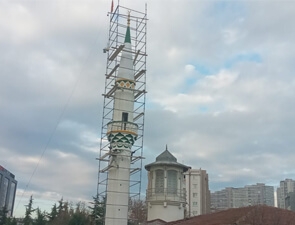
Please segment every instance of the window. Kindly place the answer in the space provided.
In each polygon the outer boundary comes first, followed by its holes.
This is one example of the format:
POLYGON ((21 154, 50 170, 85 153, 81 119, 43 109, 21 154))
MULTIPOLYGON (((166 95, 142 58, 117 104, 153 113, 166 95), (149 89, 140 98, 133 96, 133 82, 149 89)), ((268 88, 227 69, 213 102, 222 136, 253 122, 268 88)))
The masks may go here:
POLYGON ((128 113, 124 112, 122 112, 122 120, 123 122, 127 122, 128 120, 128 113))
POLYGON ((0 205, 0 207, 4 207, 6 203, 6 199, 8 190, 8 184, 9 182, 8 178, 5 178, 3 184, 2 192, 1 195, 2 195, 0 201, 0 203, 2 203, 2 205, 0 205))
POLYGON ((197 189, 197 184, 193 184, 193 188, 196 189, 197 189))
POLYGON ((195 217, 197 215, 197 211, 193 211, 192 213, 195 217))
POLYGON ((162 170, 156 170, 155 173, 156 173, 155 186, 155 193, 163 193, 164 191, 164 171, 162 170))
POLYGON ((173 170, 168 170, 167 173, 167 192, 170 194, 176 194, 177 192, 177 171, 173 170))
POLYGON ((123 124, 124 128, 122 129, 126 130, 126 122, 128 122, 128 113, 124 112, 122 112, 122 121, 124 122, 124 126, 123 124))
POLYGON ((198 193, 193 193, 193 197, 198 197, 198 193))
POLYGON ((15 191, 16 187, 16 183, 12 182, 11 181, 9 196, 8 206, 7 208, 8 210, 12 210, 13 205, 14 201, 15 191))
POLYGON ((193 202, 193 206, 197 206, 198 205, 197 202, 193 202))

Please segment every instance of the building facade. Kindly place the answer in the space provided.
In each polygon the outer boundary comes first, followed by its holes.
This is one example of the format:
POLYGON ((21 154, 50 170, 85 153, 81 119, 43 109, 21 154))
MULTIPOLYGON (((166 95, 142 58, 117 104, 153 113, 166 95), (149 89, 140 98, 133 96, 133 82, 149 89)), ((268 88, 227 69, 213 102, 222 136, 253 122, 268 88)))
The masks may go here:
POLYGON ((190 217, 209 213, 210 211, 210 194, 208 180, 208 175, 204 169, 203 171, 200 167, 200 169, 190 169, 186 172, 184 174, 184 180, 185 184, 184 186, 186 190, 186 197, 187 201, 186 208, 186 217, 190 217))
POLYGON ((258 184, 254 185, 245 186, 245 190, 246 189, 248 194, 247 198, 248 198, 249 205, 261 205, 274 206, 274 187, 272 186, 266 186, 265 184, 261 183, 256 183, 258 184))
POLYGON ((216 210, 232 208, 232 204, 233 192, 231 187, 228 187, 222 190, 218 191, 211 193, 211 209, 216 210))
MULTIPOLYGON (((287 197, 293 195, 288 193, 295 193, 295 181, 291 179, 285 179, 284 181, 280 181, 280 186, 281 187, 277 188, 277 204, 278 208, 280 208, 287 209, 288 207, 286 204, 286 199, 287 197)), ((292 202, 293 198, 288 198, 288 205, 293 204, 293 203, 289 201, 291 200, 292 202)))
POLYGON ((267 186, 262 183, 258 183, 254 185, 248 185, 244 187, 240 188, 235 188, 229 187, 223 190, 215 192, 211 194, 211 208, 214 210, 222 210, 230 208, 237 208, 255 205, 263 205, 274 206, 274 186, 267 186))
POLYGON ((286 209, 293 211, 295 211, 295 192, 289 192, 285 199, 285 203, 286 209))
POLYGON ((17 186, 17 182, 15 179, 15 175, 11 173, 3 167, 0 164, 0 206, 1 210, 4 206, 8 212, 8 215, 11 216, 13 215, 13 210, 15 199, 16 190, 17 186))

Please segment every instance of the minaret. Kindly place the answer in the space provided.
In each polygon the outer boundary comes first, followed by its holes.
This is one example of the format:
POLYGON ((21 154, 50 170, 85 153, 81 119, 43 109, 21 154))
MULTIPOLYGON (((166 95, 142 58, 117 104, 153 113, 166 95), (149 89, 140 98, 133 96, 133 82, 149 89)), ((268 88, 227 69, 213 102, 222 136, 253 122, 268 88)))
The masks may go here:
POLYGON ((183 185, 184 178, 183 173, 187 171, 191 167, 178 163, 176 158, 169 152, 166 145, 166 150, 156 157, 156 161, 145 166, 145 168, 148 172, 148 181, 147 194, 146 199, 148 204, 147 213, 147 222, 152 221, 158 219, 168 222, 177 220, 184 219, 184 214, 186 199, 185 193, 183 185))
POLYGON ((133 123, 134 99, 134 91, 135 85, 132 52, 130 29, 130 14, 129 12, 127 22, 127 27, 124 44, 121 55, 120 64, 117 77, 115 83, 114 104, 112 121, 108 123, 108 130, 107 134, 110 145, 110 157, 108 175, 108 180, 106 200, 106 204, 105 225, 127 225, 128 207, 129 196, 130 176, 131 149, 137 137, 138 124, 133 123))

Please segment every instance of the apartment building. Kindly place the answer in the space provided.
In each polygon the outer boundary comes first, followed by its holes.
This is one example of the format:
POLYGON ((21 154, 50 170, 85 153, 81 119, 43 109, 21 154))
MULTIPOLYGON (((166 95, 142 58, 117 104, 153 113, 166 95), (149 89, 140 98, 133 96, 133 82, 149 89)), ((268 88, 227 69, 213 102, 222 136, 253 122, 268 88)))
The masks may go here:
POLYGON ((186 193, 186 199, 187 203, 186 208, 186 216, 189 217, 205 214, 209 213, 210 211, 210 194, 208 180, 208 175, 206 171, 207 170, 198 169, 190 169, 186 172, 184 174, 184 178, 186 193))
POLYGON ((294 201, 292 197, 289 197, 294 195, 290 194, 291 193, 295 193, 295 181, 291 179, 286 179, 282 181, 280 181, 280 187, 277 188, 277 204, 278 208, 288 209, 288 206, 289 204, 295 204, 289 201, 294 201), (288 204, 287 206, 286 203, 286 199, 289 195, 288 202, 288 204))
POLYGON ((211 208, 214 210, 222 210, 230 208, 237 208, 254 205, 263 205, 274 206, 274 186, 267 186, 262 183, 258 183, 254 185, 249 185, 239 188, 228 187, 220 191, 217 191, 211 194, 211 208))

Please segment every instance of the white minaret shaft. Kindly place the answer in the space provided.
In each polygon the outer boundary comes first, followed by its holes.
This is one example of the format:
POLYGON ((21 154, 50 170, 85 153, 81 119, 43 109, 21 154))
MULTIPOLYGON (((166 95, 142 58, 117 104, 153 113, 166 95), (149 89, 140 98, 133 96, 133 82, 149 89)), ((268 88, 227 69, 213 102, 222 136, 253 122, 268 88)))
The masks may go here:
POLYGON ((135 86, 132 53, 130 30, 130 15, 128 15, 128 24, 124 43, 124 47, 122 51, 119 70, 115 84, 114 102, 113 119, 108 125, 108 131, 107 133, 110 144, 110 156, 106 202, 106 206, 105 225, 127 225, 128 209, 129 196, 130 176, 131 149, 137 137, 137 124, 133 123, 134 97, 134 90, 135 86))

